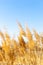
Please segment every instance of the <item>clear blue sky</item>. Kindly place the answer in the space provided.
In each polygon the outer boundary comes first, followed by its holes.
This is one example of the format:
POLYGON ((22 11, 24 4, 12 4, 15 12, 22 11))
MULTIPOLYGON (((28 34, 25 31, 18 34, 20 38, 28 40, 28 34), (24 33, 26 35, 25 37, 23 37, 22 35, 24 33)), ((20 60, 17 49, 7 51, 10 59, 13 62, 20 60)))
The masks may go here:
POLYGON ((27 22, 28 25, 30 29, 34 29, 33 28, 37 30, 39 32, 43 32, 43 0, 0 0, 0 29, 4 28, 2 27, 7 27, 7 28, 9 32, 9 33, 13 34, 11 33, 18 33, 18 27, 16 21, 17 19, 22 25, 24 29, 25 27, 25 23, 27 22))

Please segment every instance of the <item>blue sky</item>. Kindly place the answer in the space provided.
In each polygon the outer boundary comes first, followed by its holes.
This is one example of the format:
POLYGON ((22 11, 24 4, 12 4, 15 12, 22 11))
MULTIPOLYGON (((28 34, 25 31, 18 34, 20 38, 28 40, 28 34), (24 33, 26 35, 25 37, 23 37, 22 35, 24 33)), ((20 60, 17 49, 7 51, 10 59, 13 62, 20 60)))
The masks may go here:
POLYGON ((43 32, 43 0, 0 0, 0 29, 4 29, 2 28, 6 27, 9 33, 13 34, 18 33, 18 26, 16 22, 17 19, 22 25, 24 29, 25 27, 26 21, 28 25, 31 30, 34 28, 35 29, 39 32, 43 32))

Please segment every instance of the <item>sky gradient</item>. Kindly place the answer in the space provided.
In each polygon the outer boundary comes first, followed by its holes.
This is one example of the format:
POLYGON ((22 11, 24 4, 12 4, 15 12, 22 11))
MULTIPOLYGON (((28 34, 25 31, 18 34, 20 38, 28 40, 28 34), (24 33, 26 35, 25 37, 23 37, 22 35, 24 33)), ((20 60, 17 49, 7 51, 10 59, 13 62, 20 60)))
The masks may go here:
POLYGON ((26 22, 31 30, 33 29, 33 28, 37 30, 39 32, 43 32, 43 0, 0 0, 0 30, 4 28, 8 28, 7 29, 10 34, 14 34, 17 33, 18 35, 18 26, 16 22, 18 20, 22 25, 24 29, 25 27, 26 22))

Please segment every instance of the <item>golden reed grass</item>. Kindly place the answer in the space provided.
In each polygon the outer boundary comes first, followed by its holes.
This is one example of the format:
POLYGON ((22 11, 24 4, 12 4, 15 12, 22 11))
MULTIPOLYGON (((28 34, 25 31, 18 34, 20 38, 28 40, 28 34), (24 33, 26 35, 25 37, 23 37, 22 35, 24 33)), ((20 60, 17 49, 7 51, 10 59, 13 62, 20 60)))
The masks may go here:
POLYGON ((11 39, 7 32, 5 33, 4 33, 0 31, 0 35, 2 39, 2 46, 0 46, 0 65, 43 65, 43 36, 39 35, 34 29, 33 32, 34 33, 32 36, 32 34, 27 26, 26 27, 26 31, 24 31, 20 23, 18 23, 20 31, 19 36, 16 38, 18 38, 18 42, 13 38, 11 39), (24 36, 25 38, 26 36, 27 42, 26 41, 23 37, 24 36))

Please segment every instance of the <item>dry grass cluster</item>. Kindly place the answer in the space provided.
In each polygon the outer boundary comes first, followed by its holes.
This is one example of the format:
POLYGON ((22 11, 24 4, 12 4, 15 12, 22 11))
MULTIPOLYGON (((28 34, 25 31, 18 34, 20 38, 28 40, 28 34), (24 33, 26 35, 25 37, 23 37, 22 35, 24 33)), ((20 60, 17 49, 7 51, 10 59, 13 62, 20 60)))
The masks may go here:
POLYGON ((20 23, 18 23, 19 25, 20 32, 18 37, 16 38, 18 38, 18 42, 13 38, 11 39, 9 35, 7 34, 9 33, 4 33, 0 31, 0 35, 2 38, 2 46, 0 46, 0 65, 43 65, 43 36, 39 35, 35 30, 33 32, 34 34, 31 33, 27 26, 26 27, 26 32, 24 31, 20 23), (27 43, 26 40, 24 38, 25 36, 27 40, 27 43))

